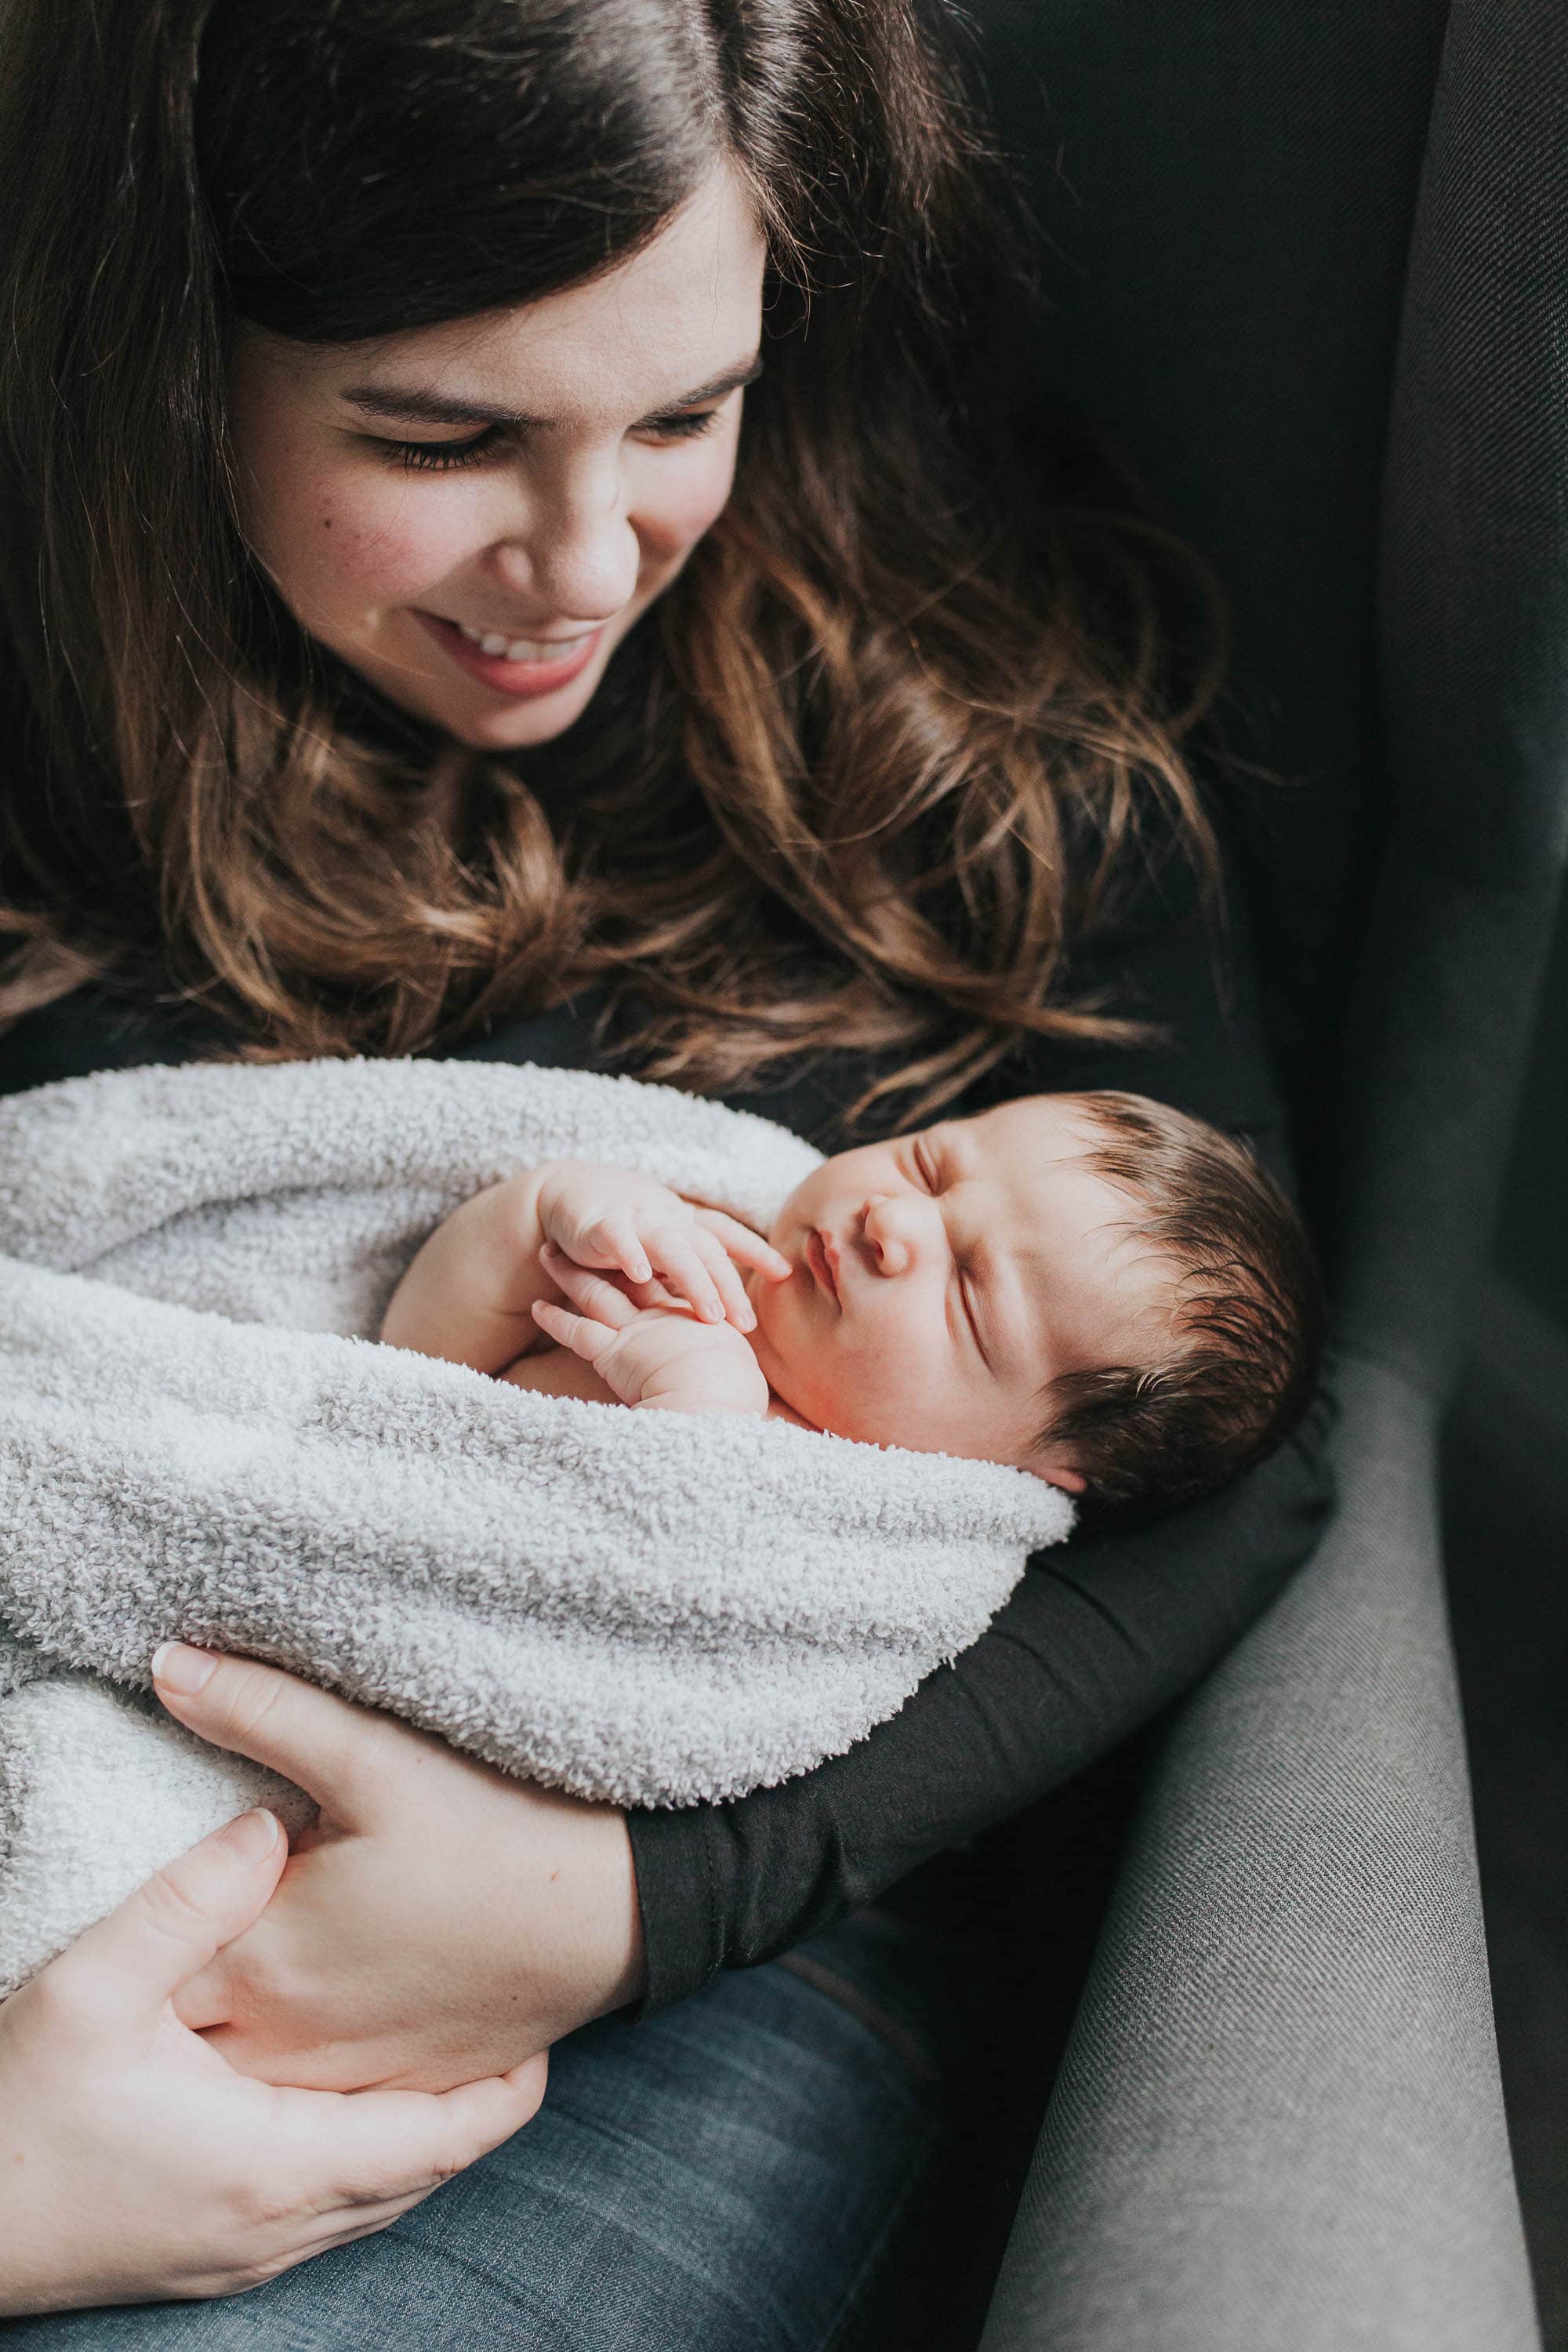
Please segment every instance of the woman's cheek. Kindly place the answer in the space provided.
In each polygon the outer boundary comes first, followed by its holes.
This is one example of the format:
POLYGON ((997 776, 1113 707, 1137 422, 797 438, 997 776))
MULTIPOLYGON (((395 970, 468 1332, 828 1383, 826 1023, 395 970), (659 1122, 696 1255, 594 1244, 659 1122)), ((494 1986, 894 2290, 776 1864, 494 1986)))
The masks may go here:
POLYGON ((687 553, 715 522, 728 502, 732 488, 736 442, 731 435, 726 443, 687 468, 669 467, 662 477, 656 477, 652 491, 638 502, 635 519, 644 545, 655 547, 661 554, 671 556, 687 553))
POLYGON ((460 571, 473 541, 455 501, 422 500, 403 483, 345 486, 330 476, 303 486, 283 512, 285 558, 277 567, 289 601, 303 620, 312 614, 325 620, 373 607, 418 603, 435 584, 460 571))

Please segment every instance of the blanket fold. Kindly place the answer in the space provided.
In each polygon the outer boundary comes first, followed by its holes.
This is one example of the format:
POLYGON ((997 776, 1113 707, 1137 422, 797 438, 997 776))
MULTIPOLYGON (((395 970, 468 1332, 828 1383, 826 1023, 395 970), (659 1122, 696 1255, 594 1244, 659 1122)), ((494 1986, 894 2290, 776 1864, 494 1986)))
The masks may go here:
POLYGON ((373 1340, 392 1289, 428 1230, 470 1192, 548 1157, 605 1158, 763 1224, 820 1155, 778 1127, 669 1089, 594 1074, 458 1062, 373 1060, 137 1069, 67 1081, 0 1102, 0 1991, 17 1982, 159 1863, 248 1801, 300 1802, 270 1775, 205 1748, 146 1709, 150 1652, 172 1634, 250 1653, 425 1727, 505 1769, 619 1804, 683 1804, 741 1794, 840 1753, 982 1632, 1035 1549, 1067 1533, 1071 1507, 1058 1492, 1011 1468, 856 1444, 773 1421, 647 1412, 535 1394, 373 1340))

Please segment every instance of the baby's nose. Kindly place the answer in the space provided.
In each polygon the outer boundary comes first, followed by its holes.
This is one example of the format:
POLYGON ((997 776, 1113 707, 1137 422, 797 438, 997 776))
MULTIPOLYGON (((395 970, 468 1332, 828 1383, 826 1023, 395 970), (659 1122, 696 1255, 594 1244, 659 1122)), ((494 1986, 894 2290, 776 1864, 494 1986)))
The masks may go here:
POLYGON ((862 1233, 879 1272, 889 1276, 906 1272, 914 1262, 920 1244, 918 1205, 892 1196, 874 1195, 868 1198, 862 1213, 862 1233))

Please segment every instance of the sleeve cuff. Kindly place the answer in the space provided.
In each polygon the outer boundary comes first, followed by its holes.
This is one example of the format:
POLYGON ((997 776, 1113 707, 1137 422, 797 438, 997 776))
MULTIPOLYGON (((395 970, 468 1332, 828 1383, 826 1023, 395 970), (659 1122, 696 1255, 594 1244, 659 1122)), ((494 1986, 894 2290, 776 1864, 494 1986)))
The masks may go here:
POLYGON ((646 1979, 641 2000, 623 2014, 640 2022, 702 1989, 722 1966, 723 1955, 714 1807, 701 1806, 689 1809, 631 1810, 627 1815, 644 1945, 646 1979))

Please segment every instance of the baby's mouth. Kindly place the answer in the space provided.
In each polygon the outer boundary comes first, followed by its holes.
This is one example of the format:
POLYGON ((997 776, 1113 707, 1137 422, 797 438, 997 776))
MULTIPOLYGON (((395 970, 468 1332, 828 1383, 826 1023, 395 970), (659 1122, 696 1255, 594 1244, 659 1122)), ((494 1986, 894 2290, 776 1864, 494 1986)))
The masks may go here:
POLYGON ((813 1229, 809 1234, 805 1254, 806 1262, 816 1282, 837 1303, 842 1305, 835 1267, 820 1230, 813 1229))

